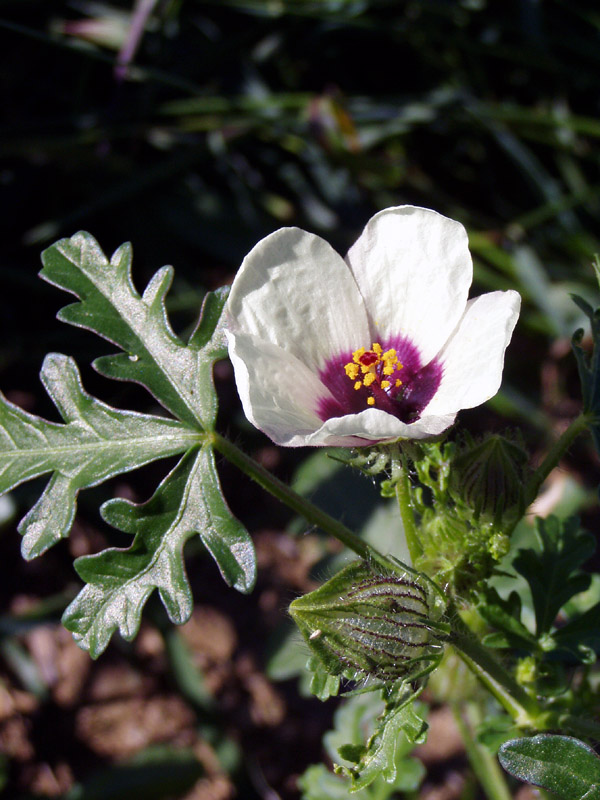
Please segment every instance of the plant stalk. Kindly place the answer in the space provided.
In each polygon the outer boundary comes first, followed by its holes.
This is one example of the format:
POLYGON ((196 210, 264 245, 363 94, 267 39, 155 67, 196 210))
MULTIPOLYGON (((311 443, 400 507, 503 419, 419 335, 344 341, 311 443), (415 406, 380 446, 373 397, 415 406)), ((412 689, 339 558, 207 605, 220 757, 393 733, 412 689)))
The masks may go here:
POLYGON ((391 463, 392 480, 395 491, 408 549, 412 564, 416 563, 418 558, 423 555, 423 549, 417 533, 411 498, 409 479, 403 454, 399 448, 393 452, 391 463))
POLYGON ((458 614, 458 610, 451 603, 449 610, 451 614, 453 628, 448 638, 462 660, 473 673, 520 726, 543 730, 547 728, 548 720, 551 715, 543 710, 536 698, 530 695, 490 653, 469 630, 458 614))
POLYGON ((488 750, 477 741, 472 731, 472 727, 477 725, 481 720, 481 715, 475 703, 466 703, 463 713, 456 703, 451 703, 451 707, 455 721, 461 735, 467 756, 474 772, 489 800, 511 800, 512 796, 508 789, 504 776, 496 758, 488 750))
POLYGON ((558 439, 554 443, 544 459, 531 476, 525 488, 525 493, 524 497, 526 507, 530 505, 537 497, 541 486, 551 472, 559 463, 561 459, 568 450, 579 435, 584 432, 590 421, 589 414, 582 413, 572 421, 568 427, 558 439))
POLYGON ((214 431, 210 436, 212 444, 223 456, 275 497, 301 516, 308 522, 318 527, 335 538, 363 559, 388 564, 384 556, 361 539, 342 523, 335 519, 293 490, 227 439, 214 431))

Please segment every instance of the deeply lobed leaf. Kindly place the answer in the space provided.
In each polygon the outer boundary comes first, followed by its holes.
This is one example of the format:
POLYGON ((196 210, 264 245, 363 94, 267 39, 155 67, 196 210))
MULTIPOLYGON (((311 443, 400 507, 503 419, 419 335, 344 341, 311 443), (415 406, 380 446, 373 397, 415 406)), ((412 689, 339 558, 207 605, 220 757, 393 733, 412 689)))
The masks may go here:
POLYGON ((97 359, 93 365, 104 375, 121 380, 130 380, 144 385, 165 408, 187 425, 208 430, 213 429, 216 416, 216 401, 212 385, 212 363, 225 355, 219 331, 215 332, 227 294, 227 288, 215 292, 205 304, 205 312, 187 346, 172 331, 165 311, 165 297, 171 285, 173 274, 172 267, 164 267, 155 274, 141 297, 134 287, 131 274, 132 250, 129 244, 122 245, 109 261, 94 238, 89 233, 79 232, 69 239, 62 239, 41 254, 44 267, 40 274, 47 281, 75 295, 79 302, 64 307, 57 315, 61 320, 93 331, 118 346, 125 352, 97 359))
POLYGON ((117 474, 132 470, 154 460, 179 453, 198 443, 203 434, 188 429, 177 421, 133 412, 116 410, 94 398, 84 391, 76 364, 72 359, 60 354, 51 354, 46 357, 41 372, 42 382, 66 424, 53 423, 24 411, 0 396, 0 494, 32 478, 49 472, 53 474, 42 496, 18 526, 23 537, 22 550, 24 558, 29 559, 39 555, 69 533, 75 513, 78 490, 95 485, 117 474))
POLYGON ((563 521, 551 515, 546 519, 536 519, 536 532, 540 548, 539 552, 529 549, 520 551, 513 563, 514 568, 527 580, 531 590, 536 619, 536 631, 538 636, 550 630, 559 611, 570 598, 587 588, 589 584, 589 576, 580 571, 580 567, 595 551, 595 541, 592 535, 580 529, 578 520, 574 517, 563 521))
POLYGON ((253 544, 246 530, 231 514, 221 495, 212 450, 208 444, 197 450, 189 452, 159 486, 150 500, 140 506, 121 499, 109 500, 100 510, 108 523, 135 536, 132 544, 128 549, 111 548, 95 555, 80 558, 75 563, 78 573, 88 584, 64 612, 63 623, 74 635, 75 640, 95 657, 102 653, 117 627, 125 640, 134 638, 139 628, 143 606, 156 588, 171 620, 179 625, 188 619, 192 609, 192 597, 183 562, 183 545, 197 532, 216 561, 225 580, 241 592, 252 590, 256 576, 253 544))

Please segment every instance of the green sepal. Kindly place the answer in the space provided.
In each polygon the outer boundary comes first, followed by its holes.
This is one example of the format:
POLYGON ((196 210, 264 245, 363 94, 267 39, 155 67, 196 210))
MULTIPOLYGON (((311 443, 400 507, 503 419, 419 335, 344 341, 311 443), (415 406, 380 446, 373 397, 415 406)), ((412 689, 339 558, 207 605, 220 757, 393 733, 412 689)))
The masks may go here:
POLYGON ((94 366, 103 375, 120 380, 128 380, 144 385, 164 407, 188 426, 211 431, 215 426, 216 404, 211 375, 212 363, 224 355, 223 332, 218 328, 227 294, 227 289, 220 290, 204 303, 204 312, 188 344, 184 344, 172 331, 166 314, 165 299, 173 278, 173 269, 165 266, 154 275, 141 297, 134 287, 131 273, 132 251, 130 244, 121 245, 109 261, 94 238, 89 233, 79 232, 69 239, 63 239, 44 251, 42 258, 44 267, 40 274, 45 280, 75 295, 79 301, 63 308, 57 316, 60 320, 92 331, 120 347, 124 352, 96 359, 94 366))
POLYGON ((329 674, 372 678, 385 682, 421 675, 425 671, 424 662, 438 660, 440 649, 432 631, 430 613, 430 587, 426 581, 421 581, 416 573, 385 571, 378 565, 356 560, 344 568, 318 589, 293 601, 290 607, 290 612, 312 652, 329 674))
POLYGON ((174 455, 198 444, 203 438, 203 433, 189 430, 177 421, 130 411, 117 410, 94 398, 84 391, 77 366, 71 358, 58 354, 50 354, 45 357, 40 376, 47 392, 66 424, 49 422, 25 411, 0 396, 0 494, 19 484, 49 472, 53 474, 42 495, 19 525, 19 532, 23 535, 22 554, 27 560, 38 556, 61 539, 68 536, 74 519, 79 491, 158 459, 174 455))
POLYGON ((466 432, 453 457, 449 483, 450 494, 459 502, 463 502, 472 512, 474 520, 491 523, 498 528, 519 518, 523 511, 523 496, 528 457, 526 452, 520 444, 500 435, 487 435, 480 441, 474 441, 466 432))
POLYGON ((330 674, 321 661, 315 657, 311 657, 307 664, 307 668, 311 673, 310 692, 322 701, 326 701, 331 697, 337 696, 340 690, 341 676, 330 674))
POLYGON ((498 755, 500 762, 505 770, 515 777, 526 782, 546 789, 563 800, 600 800, 600 760, 592 748, 573 737, 546 734, 541 734, 533 737, 514 739, 501 746, 498 755))
POLYGON ((222 497, 214 465, 214 457, 209 444, 199 449, 190 451, 161 483, 150 500, 140 506, 121 499, 109 500, 101 509, 104 519, 113 526, 135 536, 129 549, 111 548, 94 555, 75 560, 76 571, 87 584, 66 610, 63 619, 64 626, 72 632, 77 643, 95 658, 104 650, 116 628, 127 641, 134 638, 139 628, 143 606, 156 588, 171 620, 179 625, 188 619, 192 609, 192 597, 183 562, 183 545, 196 532, 215 559, 225 580, 241 592, 252 590, 256 577, 254 548, 248 533, 231 514, 222 497))

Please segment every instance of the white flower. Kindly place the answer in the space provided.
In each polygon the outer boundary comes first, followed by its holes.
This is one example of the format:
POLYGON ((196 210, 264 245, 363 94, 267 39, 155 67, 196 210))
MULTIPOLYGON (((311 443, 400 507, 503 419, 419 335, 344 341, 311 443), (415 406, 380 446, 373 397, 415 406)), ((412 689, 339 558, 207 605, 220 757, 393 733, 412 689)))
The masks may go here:
POLYGON ((372 218, 344 260, 321 238, 297 228, 283 228, 261 240, 244 260, 235 279, 227 305, 227 338, 239 393, 247 418, 279 445, 356 446, 439 435, 453 423, 459 410, 479 405, 494 395, 500 386, 504 355, 519 314, 520 297, 516 291, 495 291, 467 301, 472 278, 472 264, 464 226, 433 211, 408 205, 383 210, 372 218))

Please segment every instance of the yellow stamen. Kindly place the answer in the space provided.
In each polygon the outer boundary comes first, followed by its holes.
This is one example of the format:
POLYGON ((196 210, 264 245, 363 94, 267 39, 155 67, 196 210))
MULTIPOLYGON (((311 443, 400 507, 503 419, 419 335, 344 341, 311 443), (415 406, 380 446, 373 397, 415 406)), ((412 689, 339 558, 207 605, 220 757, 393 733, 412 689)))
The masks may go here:
POLYGON ((350 379, 354 380, 357 378, 359 371, 359 366, 355 363, 347 363, 344 367, 346 374, 350 379))
MULTIPOLYGON (((387 378, 403 367, 397 356, 397 352, 393 347, 384 352, 380 342, 372 342, 370 351, 364 347, 359 348, 352 353, 352 361, 344 365, 345 375, 354 382, 354 390, 359 391, 363 386, 367 388, 376 383, 382 390, 388 390, 393 384, 387 378)), ((375 405, 375 397, 371 396, 366 399, 369 406, 375 405)), ((397 389, 402 385, 402 381, 395 379, 394 385, 397 389)))
POLYGON ((363 381, 365 386, 368 387, 373 383, 376 381, 376 376, 374 372, 369 372, 364 376, 363 381))

